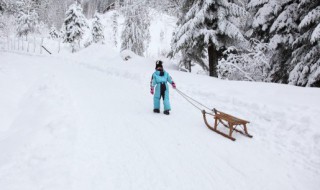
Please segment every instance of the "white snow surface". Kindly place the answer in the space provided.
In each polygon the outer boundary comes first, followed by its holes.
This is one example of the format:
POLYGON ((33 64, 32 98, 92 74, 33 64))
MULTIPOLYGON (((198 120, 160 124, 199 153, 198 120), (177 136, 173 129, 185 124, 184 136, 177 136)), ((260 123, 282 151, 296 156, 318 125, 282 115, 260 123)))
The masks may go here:
POLYGON ((192 189, 210 190, 214 189, 231 190, 239 189, 248 190, 290 190, 294 189, 317 190, 320 185, 320 128, 319 124, 320 108, 320 89, 295 87, 288 85, 231 81, 225 81, 205 76, 176 71, 172 65, 164 64, 180 90, 209 106, 250 121, 248 129, 253 136, 252 140, 237 133, 232 134, 238 140, 234 142, 209 130, 204 124, 201 112, 188 103, 174 90, 170 87, 170 94, 172 109, 170 116, 153 113, 153 98, 149 91, 149 84, 155 61, 137 56, 125 62, 114 49, 105 45, 93 45, 74 54, 34 55, 0 52, 0 190, 91 190, 108 189, 185 190, 192 189))

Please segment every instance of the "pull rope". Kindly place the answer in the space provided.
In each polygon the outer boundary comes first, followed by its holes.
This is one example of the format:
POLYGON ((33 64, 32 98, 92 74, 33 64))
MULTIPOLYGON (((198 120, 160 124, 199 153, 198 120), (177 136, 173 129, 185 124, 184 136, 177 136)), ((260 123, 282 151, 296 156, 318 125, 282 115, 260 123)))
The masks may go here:
POLYGON ((189 96, 178 89, 176 88, 174 89, 185 99, 192 105, 196 108, 201 111, 202 111, 204 110, 199 107, 201 106, 203 107, 210 111, 211 113, 213 109, 211 109, 204 105, 198 101, 189 96), (196 105, 196 104, 201 105, 199 106, 196 105))

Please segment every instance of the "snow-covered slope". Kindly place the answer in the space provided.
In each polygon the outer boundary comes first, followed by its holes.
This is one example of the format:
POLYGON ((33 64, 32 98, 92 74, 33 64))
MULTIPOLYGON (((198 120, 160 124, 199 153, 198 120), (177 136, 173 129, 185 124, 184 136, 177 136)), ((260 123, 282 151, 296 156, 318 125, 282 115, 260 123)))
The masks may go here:
POLYGON ((251 121, 249 131, 254 137, 250 139, 235 133, 237 141, 233 142, 207 129, 204 124, 201 113, 171 89, 171 101, 173 109, 170 116, 152 113, 152 97, 149 92, 150 77, 154 69, 154 60, 137 57, 125 62, 115 50, 106 46, 93 45, 73 55, 33 56, 0 52, 0 184, 2 190, 40 189, 68 190, 109 189, 173 189, 231 189, 273 189, 300 189, 317 190, 320 185, 320 131, 318 119, 320 112, 320 89, 304 88, 276 84, 224 81, 204 76, 184 73, 171 69, 171 65, 165 65, 180 89, 205 104, 251 121))

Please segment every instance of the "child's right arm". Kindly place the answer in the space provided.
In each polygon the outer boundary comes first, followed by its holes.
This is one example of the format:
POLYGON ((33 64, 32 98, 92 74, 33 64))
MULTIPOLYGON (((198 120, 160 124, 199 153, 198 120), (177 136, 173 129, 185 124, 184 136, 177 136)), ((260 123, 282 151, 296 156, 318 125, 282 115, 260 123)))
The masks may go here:
POLYGON ((154 75, 152 75, 150 83, 150 92, 153 96, 154 92, 154 87, 156 84, 155 85, 155 80, 153 76, 154 75))

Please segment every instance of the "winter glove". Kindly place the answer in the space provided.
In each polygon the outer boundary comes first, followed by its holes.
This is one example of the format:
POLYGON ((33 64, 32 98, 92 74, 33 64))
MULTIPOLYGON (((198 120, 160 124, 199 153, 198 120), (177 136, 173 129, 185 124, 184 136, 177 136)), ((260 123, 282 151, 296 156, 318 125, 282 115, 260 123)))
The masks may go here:
POLYGON ((154 88, 151 88, 150 92, 153 96, 154 92, 154 88))
POLYGON ((173 81, 172 83, 172 87, 175 89, 176 89, 176 85, 173 81))

